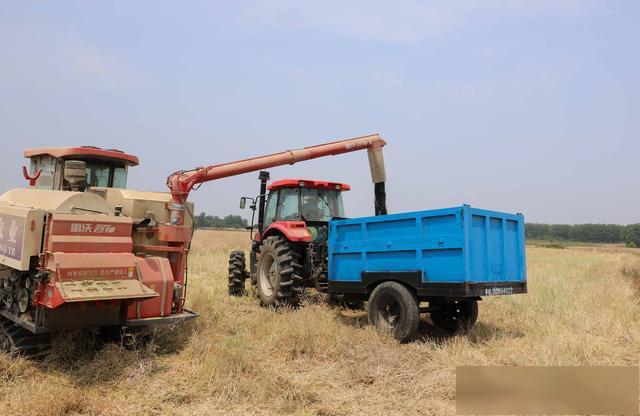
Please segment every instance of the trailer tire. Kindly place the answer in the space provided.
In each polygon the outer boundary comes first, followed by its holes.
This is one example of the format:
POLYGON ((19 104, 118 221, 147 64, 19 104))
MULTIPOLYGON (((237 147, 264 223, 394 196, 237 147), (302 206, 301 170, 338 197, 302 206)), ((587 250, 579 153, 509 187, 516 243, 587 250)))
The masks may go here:
POLYGON ((228 279, 228 292, 230 296, 242 296, 245 292, 245 284, 248 274, 246 270, 246 263, 244 251, 232 251, 230 254, 228 272, 229 270, 228 279))
POLYGON ((384 331, 390 332, 394 337, 401 342, 405 342, 410 339, 418 329, 420 321, 419 306, 415 294, 410 291, 407 287, 400 283, 392 281, 388 281, 380 284, 373 290, 369 298, 368 305, 368 317, 371 324, 384 331))
POLYGON ((430 307, 436 307, 439 309, 430 312, 431 319, 435 326, 443 330, 452 334, 459 332, 467 332, 475 325, 478 315, 478 307, 477 300, 465 300, 457 301, 443 300, 428 303, 430 307))
POLYGON ((263 306, 280 306, 284 305, 295 306, 299 303, 301 288, 295 285, 300 278, 301 271, 296 269, 301 268, 294 260, 294 253, 288 242, 283 238, 279 236, 272 236, 264 239, 261 245, 259 257, 257 265, 257 287, 259 296, 263 306))

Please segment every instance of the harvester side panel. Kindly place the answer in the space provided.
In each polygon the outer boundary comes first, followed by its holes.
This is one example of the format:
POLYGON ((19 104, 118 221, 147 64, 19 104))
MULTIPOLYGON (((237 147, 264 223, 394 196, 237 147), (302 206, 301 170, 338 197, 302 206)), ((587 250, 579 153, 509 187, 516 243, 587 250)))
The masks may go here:
POLYGON ((132 219, 125 217, 121 217, 101 215, 85 215, 59 214, 53 213, 50 219, 48 228, 47 251, 53 253, 59 252, 88 253, 131 253, 133 244, 131 235, 132 231, 132 219))
POLYGON ((174 278, 168 258, 154 256, 136 257, 138 276, 141 283, 158 293, 160 295, 153 298, 142 301, 135 302, 128 307, 127 319, 141 319, 155 317, 166 317, 171 315, 174 295, 174 278))
POLYGON ((0 207, 0 264, 17 270, 24 271, 29 270, 31 258, 40 254, 42 246, 42 232, 45 214, 43 210, 4 205, 0 207))

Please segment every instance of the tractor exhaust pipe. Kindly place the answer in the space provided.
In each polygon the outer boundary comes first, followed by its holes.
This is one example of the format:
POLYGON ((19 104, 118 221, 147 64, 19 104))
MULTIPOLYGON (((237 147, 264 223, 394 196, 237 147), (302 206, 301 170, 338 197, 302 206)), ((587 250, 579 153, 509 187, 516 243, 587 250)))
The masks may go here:
POLYGON ((259 235, 262 235, 264 221, 265 207, 266 198, 267 184, 270 178, 270 175, 268 171, 260 171, 259 175, 260 185, 260 194, 258 198, 258 231, 259 235))
POLYGON ((367 149, 368 156, 372 180, 374 184, 374 208, 376 216, 387 214, 385 185, 386 179, 386 172, 385 168, 383 150, 382 146, 376 146, 367 149))

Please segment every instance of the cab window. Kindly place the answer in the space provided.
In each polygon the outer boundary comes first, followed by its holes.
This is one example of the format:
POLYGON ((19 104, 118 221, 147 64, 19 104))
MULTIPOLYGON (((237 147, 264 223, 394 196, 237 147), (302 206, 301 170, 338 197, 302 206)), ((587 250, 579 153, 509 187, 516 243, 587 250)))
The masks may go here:
POLYGON ((111 167, 108 165, 100 165, 92 163, 87 163, 86 171, 87 175, 87 187, 109 187, 109 179, 111 167))
POLYGON ((126 188, 127 176, 127 169, 124 167, 117 167, 115 168, 114 169, 113 178, 113 182, 112 187, 115 188, 125 189, 126 188))
POLYGON ((40 157, 31 159, 30 174, 33 177, 39 170, 41 172, 35 186, 38 189, 45 189, 52 190, 54 186, 54 182, 56 163, 55 159, 50 156, 42 156, 40 157))
POLYGON ((280 194, 277 213, 276 212, 276 217, 281 220, 300 220, 299 205, 299 188, 284 188, 280 190, 280 194))
POLYGON ((96 162, 87 161, 86 167, 87 181, 87 187, 104 187, 119 188, 123 189, 126 188, 127 172, 126 167, 118 166, 96 162))
POLYGON ((334 217, 344 218, 344 210, 341 192, 337 190, 331 190, 303 188, 301 196, 301 213, 305 220, 310 221, 318 221, 325 222, 334 217))
POLYGON ((275 192, 270 192, 268 198, 265 210, 264 226, 265 228, 275 220, 278 197, 279 192, 277 191, 275 192))

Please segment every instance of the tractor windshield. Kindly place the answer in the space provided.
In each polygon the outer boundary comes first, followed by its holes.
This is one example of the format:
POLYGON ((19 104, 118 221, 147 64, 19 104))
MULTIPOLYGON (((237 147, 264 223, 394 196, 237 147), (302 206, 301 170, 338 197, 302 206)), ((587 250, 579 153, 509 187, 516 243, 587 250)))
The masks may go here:
POLYGON ((270 192, 266 206, 264 225, 267 226, 274 221, 297 221, 328 222, 331 217, 344 217, 344 210, 341 192, 337 190, 318 189, 314 188, 293 187, 291 188, 284 188, 270 192))
POLYGON ((344 217, 344 210, 341 192, 337 190, 331 190, 308 188, 301 188, 300 201, 300 212, 303 218, 307 221, 314 221, 327 222, 332 217, 344 217))

